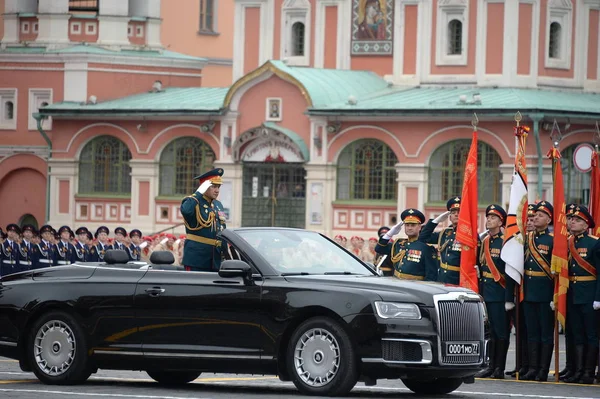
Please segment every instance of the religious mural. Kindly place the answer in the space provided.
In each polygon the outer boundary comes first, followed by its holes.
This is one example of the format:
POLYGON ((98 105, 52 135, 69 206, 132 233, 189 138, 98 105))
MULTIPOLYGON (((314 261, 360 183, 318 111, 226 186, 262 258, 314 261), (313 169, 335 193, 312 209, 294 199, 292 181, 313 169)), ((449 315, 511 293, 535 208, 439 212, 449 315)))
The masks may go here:
POLYGON ((352 39, 352 55, 392 55, 393 31, 393 0, 353 0, 352 39))

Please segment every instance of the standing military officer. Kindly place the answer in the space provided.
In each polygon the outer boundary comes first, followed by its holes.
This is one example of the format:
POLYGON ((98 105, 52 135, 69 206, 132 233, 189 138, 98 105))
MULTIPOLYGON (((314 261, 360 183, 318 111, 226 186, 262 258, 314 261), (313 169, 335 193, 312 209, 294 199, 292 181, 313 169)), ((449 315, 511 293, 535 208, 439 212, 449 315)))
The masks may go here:
POLYGON ((128 248, 129 260, 132 261, 141 261, 141 250, 140 246, 142 237, 141 231, 137 229, 133 229, 130 233, 131 243, 128 248))
POLYGON ((506 286, 505 263, 500 257, 502 247, 504 239, 504 235, 500 228, 505 225, 507 213, 500 205, 493 204, 486 207, 486 227, 489 234, 482 240, 482 250, 479 257, 478 265, 481 273, 480 290, 485 302, 491 328, 491 338, 489 345, 490 362, 488 368, 480 373, 477 377, 481 378, 490 377, 497 379, 504 379, 504 371, 506 363, 506 357, 509 344, 509 318, 505 310, 506 294, 506 286))
POLYGON ((55 262, 56 258, 56 248, 52 241, 54 233, 54 229, 49 225, 45 225, 40 228, 40 234, 42 238, 41 242, 33 248, 34 254, 34 262, 31 269, 36 269, 48 267, 53 266, 55 262))
POLYGON ((69 265, 77 261, 77 257, 74 246, 70 241, 72 234, 73 234, 69 226, 61 226, 58 232, 60 237, 60 241, 56 244, 57 254, 55 262, 55 265, 60 266, 65 265, 69 265))
POLYGON ((461 244, 455 240, 461 201, 461 196, 451 198, 447 202, 447 212, 443 213, 436 218, 430 221, 424 226, 418 239, 431 244, 437 244, 440 264, 438 273, 438 281, 449 284, 459 285, 460 279, 460 266, 461 244), (452 225, 440 232, 433 232, 439 223, 449 215, 450 224, 452 225))
POLYGON ((533 221, 536 231, 528 233, 525 240, 525 265, 523 286, 524 298, 523 304, 528 338, 528 350, 529 370, 521 379, 526 380, 547 381, 553 349, 554 335, 554 312, 551 305, 554 292, 554 282, 551 270, 551 261, 553 245, 553 235, 549 231, 548 227, 552 220, 553 208, 549 202, 541 201, 534 207, 535 215, 533 221))
POLYGON ((183 263, 187 271, 219 271, 222 255, 221 241, 216 237, 225 227, 225 215, 223 205, 217 200, 222 182, 223 169, 218 168, 196 177, 199 181, 200 185, 198 189, 194 194, 183 199, 180 210, 183 217, 187 235, 184 246, 183 263))
POLYGON ((570 226, 571 234, 568 241, 569 255, 569 278, 570 282, 567 294, 567 328, 573 339, 575 364, 575 373, 571 376, 563 379, 568 383, 576 383, 589 384, 593 383, 598 352, 598 344, 599 336, 596 327, 596 310, 600 310, 600 285, 597 274, 600 267, 600 240, 596 237, 588 234, 588 229, 595 227, 594 220, 585 206, 577 206, 571 214, 570 226))
POLYGON ((104 256, 107 250, 113 249, 111 245, 109 245, 108 240, 109 229, 105 226, 99 226, 95 233, 95 237, 98 241, 96 245, 92 246, 90 249, 90 262, 104 262, 104 256))
POLYGON ((126 231, 123 227, 117 227, 114 231, 115 236, 115 240, 112 246, 114 250, 126 250, 127 247, 124 241, 127 236, 127 232, 126 231))
POLYGON ((22 227, 22 231, 23 239, 19 246, 19 271, 27 271, 31 269, 33 264, 33 247, 32 240, 35 233, 35 228, 32 224, 27 224, 22 227))
POLYGON ((85 227, 79 227, 75 232, 77 236, 77 241, 74 247, 76 256, 78 261, 83 262, 87 262, 89 255, 88 238, 87 234, 89 230, 85 227))
POLYGON ((380 254, 389 256, 394 266, 394 276, 401 279, 437 281, 437 257, 433 248, 424 242, 417 240, 419 235, 420 229, 425 220, 423 213, 418 210, 410 208, 401 213, 401 219, 404 226, 407 239, 397 239, 391 243, 390 242, 394 230, 400 230, 396 226, 380 238, 374 250, 380 254))
POLYGON ((5 276, 19 271, 19 245, 17 241, 21 232, 19 226, 15 224, 9 224, 7 227, 7 239, 3 243, 1 247, 2 257, 0 273, 0 276, 5 276))

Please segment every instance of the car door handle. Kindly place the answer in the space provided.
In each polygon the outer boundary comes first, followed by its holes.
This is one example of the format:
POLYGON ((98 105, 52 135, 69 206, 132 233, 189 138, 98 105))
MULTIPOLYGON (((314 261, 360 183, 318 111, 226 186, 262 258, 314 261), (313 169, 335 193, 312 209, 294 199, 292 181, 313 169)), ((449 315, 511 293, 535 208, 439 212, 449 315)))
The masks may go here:
POLYGON ((145 291, 148 295, 153 296, 161 296, 159 295, 165 292, 165 289, 158 287, 153 287, 151 288, 147 288, 145 291))

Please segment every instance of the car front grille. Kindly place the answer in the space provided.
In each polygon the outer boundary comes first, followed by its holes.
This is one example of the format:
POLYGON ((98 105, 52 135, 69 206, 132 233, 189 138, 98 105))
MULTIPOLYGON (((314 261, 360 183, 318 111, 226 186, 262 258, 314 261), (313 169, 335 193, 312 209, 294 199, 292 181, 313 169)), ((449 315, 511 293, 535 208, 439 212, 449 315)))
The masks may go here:
POLYGON ((447 365, 473 365, 482 363, 484 354, 484 312, 482 304, 478 296, 474 294, 468 295, 459 295, 456 293, 452 294, 440 295, 440 300, 436 301, 439 326, 439 358, 440 364, 447 365), (445 355, 446 343, 475 343, 479 343, 479 355, 445 355))
POLYGON ((422 362, 423 356, 421 346, 418 342, 411 342, 391 340, 382 340, 382 356, 385 361, 402 362, 422 362))

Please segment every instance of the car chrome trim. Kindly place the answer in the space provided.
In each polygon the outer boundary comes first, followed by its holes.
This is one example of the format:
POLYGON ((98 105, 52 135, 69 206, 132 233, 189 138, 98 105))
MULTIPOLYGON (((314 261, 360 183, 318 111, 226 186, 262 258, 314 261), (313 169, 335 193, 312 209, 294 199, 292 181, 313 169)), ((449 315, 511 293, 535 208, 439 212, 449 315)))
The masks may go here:
POLYGON ((114 350, 93 350, 94 355, 95 354, 104 355, 114 355, 135 356, 141 356, 144 354, 141 352, 124 351, 114 350))
MULTIPOLYGON (((479 303, 480 308, 484 307, 482 299, 479 294, 466 292, 450 292, 445 294, 437 294, 433 296, 436 313, 437 331, 438 357, 438 361, 441 366, 478 366, 483 364, 485 360, 485 348, 480 354, 478 361, 469 363, 464 363, 456 364, 444 362, 443 357, 443 349, 441 331, 440 332, 441 324, 439 301, 456 301, 462 304, 465 302, 475 302, 479 303)), ((481 344, 485 346, 485 327, 483 318, 481 318, 480 330, 481 344)))
POLYGON ((16 347, 19 345, 15 342, 3 341, 0 341, 0 346, 5 346, 16 347))
POLYGON ((382 338, 382 341, 394 341, 416 343, 420 344, 422 353, 422 361, 396 361, 386 360, 382 358, 361 358, 362 362, 367 363, 374 363, 397 364, 414 364, 427 365, 432 363, 433 359, 433 354, 431 342, 425 340, 415 339, 393 338, 382 338))
POLYGON ((262 359, 260 355, 240 355, 234 354, 230 355, 224 354, 208 354, 186 353, 173 353, 153 352, 148 353, 144 353, 145 356, 158 357, 165 357, 188 358, 200 358, 223 359, 234 359, 257 360, 271 360, 268 358, 262 357, 262 359))

